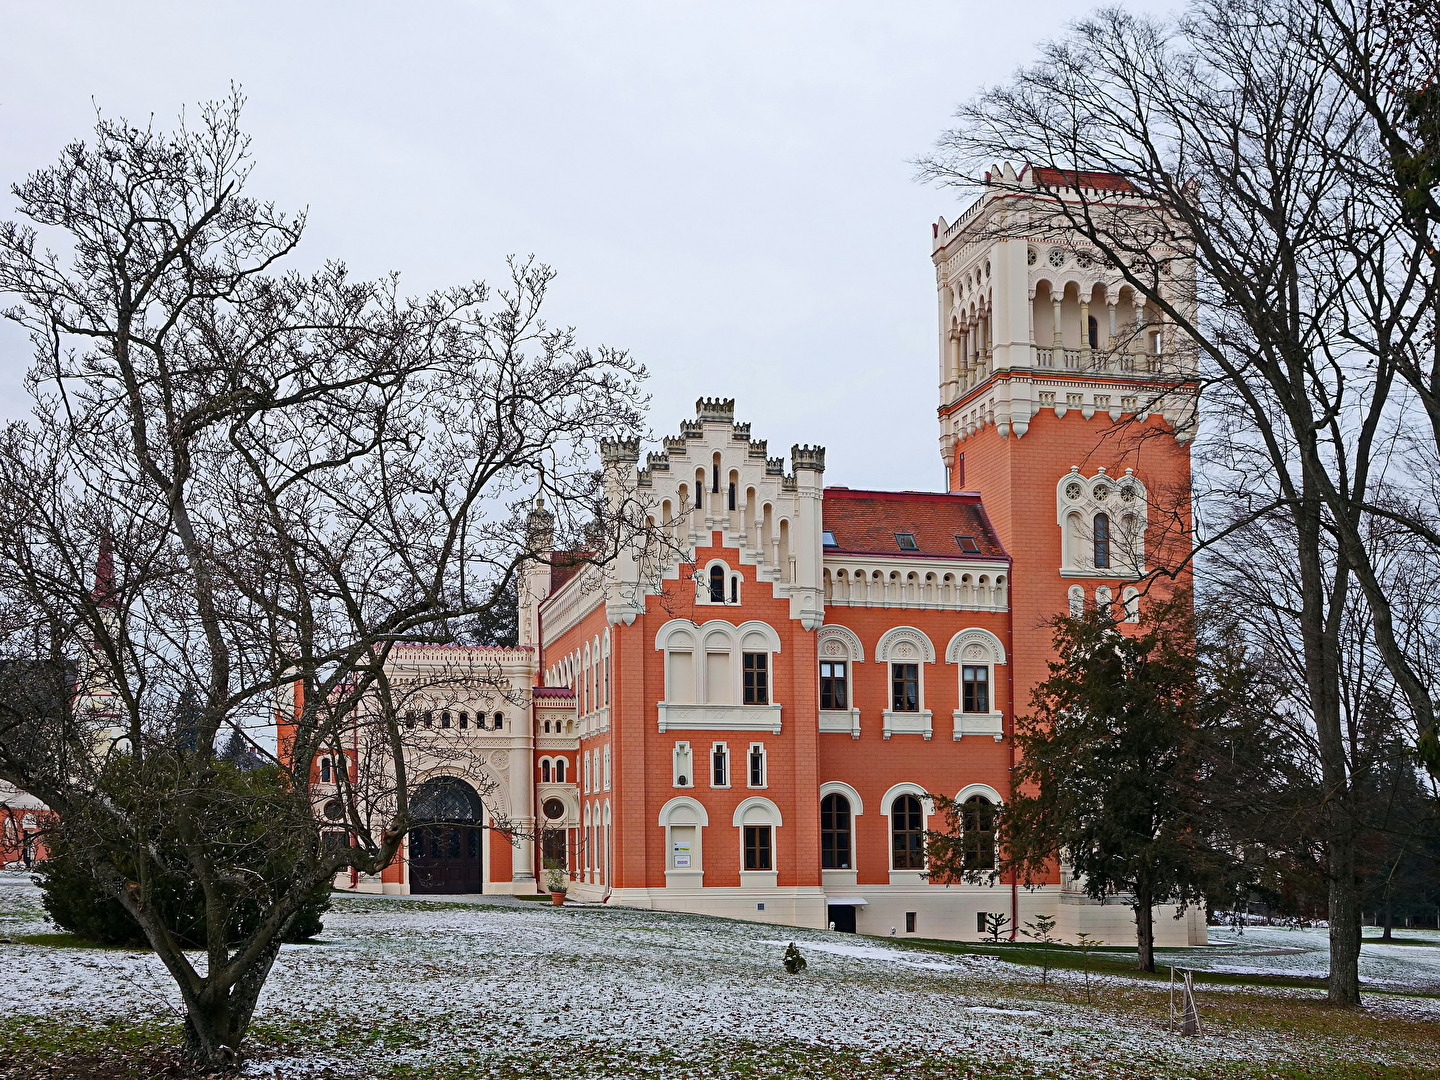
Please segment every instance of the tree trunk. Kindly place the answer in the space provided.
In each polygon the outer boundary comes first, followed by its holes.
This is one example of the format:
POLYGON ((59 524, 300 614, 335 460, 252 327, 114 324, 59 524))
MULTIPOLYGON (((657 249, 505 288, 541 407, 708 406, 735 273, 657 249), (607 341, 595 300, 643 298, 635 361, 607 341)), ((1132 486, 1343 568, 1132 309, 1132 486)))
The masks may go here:
MULTIPOLYGON (((1323 559, 1323 517, 1312 466, 1302 473, 1302 496, 1294 509, 1301 588, 1300 625, 1307 694, 1314 718, 1325 797, 1322 827, 1327 856, 1330 963, 1327 998, 1333 1005, 1359 1005, 1358 958, 1360 941, 1361 903, 1355 873, 1355 837, 1349 765, 1341 716, 1339 633, 1350 573, 1343 563, 1327 574, 1323 559)), ((1311 462, 1318 461, 1313 433, 1302 444, 1311 462)))
POLYGON ((1384 905, 1383 925, 1382 940, 1387 941, 1392 940, 1393 923, 1393 904, 1391 896, 1387 889, 1384 905))
POLYGON ((1327 843, 1329 870, 1329 936, 1330 968, 1327 998, 1331 1004, 1351 1006, 1360 1004, 1358 965, 1361 942, 1362 922, 1359 892, 1355 879, 1355 846, 1352 832, 1343 822, 1330 825, 1331 836, 1327 843))
POLYGON ((1155 972, 1153 899, 1150 888, 1142 887, 1136 890, 1133 908, 1137 932, 1137 969, 1146 972, 1155 972))
POLYGON ((231 1066, 239 1060, 239 1047, 250 1024, 259 995, 279 950, 278 934, 276 941, 241 976, 227 993, 208 982, 197 1001, 187 1003, 187 1013, 184 1026, 184 1047, 186 1055, 198 1064, 211 1068, 231 1066))

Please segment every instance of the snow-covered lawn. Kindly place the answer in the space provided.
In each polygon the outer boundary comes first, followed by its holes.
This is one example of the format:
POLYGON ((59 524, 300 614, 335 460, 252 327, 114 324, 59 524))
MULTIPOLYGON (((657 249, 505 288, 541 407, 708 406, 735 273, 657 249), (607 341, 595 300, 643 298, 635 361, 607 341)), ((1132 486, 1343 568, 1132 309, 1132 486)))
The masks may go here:
MULTIPOLYGON (((1315 1004, 1315 990, 1206 986, 1199 994, 1207 1037, 1186 1039, 1168 1031, 1165 987, 1124 976, 1094 976, 1095 1005, 1085 1005, 1080 972, 1052 972, 1050 987, 1041 987, 1039 970, 987 956, 928 952, 854 936, 634 910, 548 906, 480 897, 477 904, 341 896, 327 918, 323 944, 285 947, 260 1003, 249 1074, 262 1077, 780 1077, 1155 1077, 1268 1076, 1284 1062, 1294 1075, 1427 1077, 1440 1069, 1440 999, 1375 993, 1361 1014, 1334 1013, 1315 1004), (810 964, 798 977, 785 974, 780 954, 794 939, 810 964)), ((147 954, 17 944, 0 946, 0 995, 13 1020, 39 1025, 170 1016, 177 999, 157 961, 147 954)), ((1268 937, 1306 932, 1247 930, 1243 943, 1185 954, 1186 962, 1279 969, 1275 956, 1298 957, 1313 970, 1313 951, 1276 954, 1268 937)), ((0 874, 0 938, 45 932, 36 890, 19 874, 0 874)), ((1434 987, 1440 967, 1430 948, 1392 946, 1379 973, 1391 984, 1434 987)))
MULTIPOLYGON (((1211 949, 1164 952, 1165 961, 1198 969, 1249 975, 1308 976, 1323 978, 1328 972, 1328 930, 1249 926, 1241 933, 1228 928, 1210 927, 1211 949)), ((1360 967, 1362 988, 1440 992, 1440 931, 1421 929, 1396 929, 1395 938, 1422 944, 1387 944, 1367 942, 1362 945, 1360 967)), ((1379 929, 1366 927, 1364 937, 1379 937, 1379 929)))

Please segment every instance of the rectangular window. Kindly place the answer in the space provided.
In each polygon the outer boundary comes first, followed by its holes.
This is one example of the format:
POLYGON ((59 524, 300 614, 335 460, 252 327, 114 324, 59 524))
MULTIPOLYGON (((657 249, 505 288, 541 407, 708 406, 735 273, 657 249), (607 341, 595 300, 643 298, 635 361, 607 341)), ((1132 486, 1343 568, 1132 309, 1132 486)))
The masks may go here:
POLYGON ((895 534, 896 541, 900 550, 905 551, 918 551, 918 545, 915 537, 913 533, 904 532, 895 534))
POLYGON ((892 663, 891 668, 892 694, 891 699, 891 710, 895 712, 916 712, 920 711, 919 684, 919 665, 915 663, 892 663))
POLYGON ((832 793, 821 800, 821 825, 822 869, 850 869, 851 839, 851 823, 850 804, 844 796, 832 793))
POLYGON ((729 787, 728 768, 728 752, 725 744, 717 744, 712 749, 712 787, 729 787))
POLYGON ((766 787, 765 750, 762 744, 751 744, 748 760, 748 768, 749 786, 755 788, 766 787))
POLYGON ((969 713, 988 713, 990 709, 989 682, 989 667, 985 665, 962 665, 962 711, 969 713))
POLYGON ((731 659, 730 652, 706 652, 705 657, 705 699, 708 704, 734 704, 731 659))
POLYGON ((667 673, 666 700, 672 703, 692 703, 696 701, 693 658, 690 652, 675 651, 667 654, 667 673))
POLYGON ((772 831, 770 826, 744 826, 744 868, 748 871, 768 871, 772 869, 772 849, 771 845, 772 831))
POLYGON ((917 912, 905 912, 905 933, 916 933, 917 912))
POLYGON ((979 554, 980 548, 974 536, 958 535, 955 538, 958 546, 962 553, 969 554, 979 554))
POLYGON ((976 916, 977 932, 982 934, 986 932, 986 922, 988 913, 983 911, 977 911, 976 916))
POLYGON ((747 705, 758 705, 769 704, 768 683, 768 653, 754 653, 748 652, 743 654, 743 686, 744 694, 743 703, 747 705))
POLYGON ((842 661, 821 661, 820 666, 820 709, 825 710, 842 710, 848 708, 848 692, 847 663, 842 661))

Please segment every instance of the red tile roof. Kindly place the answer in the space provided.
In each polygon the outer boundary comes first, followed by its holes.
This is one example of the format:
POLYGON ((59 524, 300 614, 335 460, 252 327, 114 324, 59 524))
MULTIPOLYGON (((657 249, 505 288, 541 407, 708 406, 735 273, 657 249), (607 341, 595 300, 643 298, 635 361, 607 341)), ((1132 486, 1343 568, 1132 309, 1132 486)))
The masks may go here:
POLYGON ((1046 187, 1054 187, 1087 188, 1095 190, 1126 191, 1134 190, 1128 180, 1114 173, 1099 171, 1084 171, 1064 170, 1042 167, 1033 167, 1033 173, 1037 184, 1046 187))
POLYGON ((922 558, 987 559, 1003 558, 1007 555, 989 522, 978 493, 950 493, 862 491, 840 487, 826 487, 822 502, 823 528, 834 535, 836 544, 825 551, 922 558), (908 532, 915 537, 918 551, 902 551, 895 534, 908 532), (979 553, 966 555, 960 548, 956 536, 974 537, 979 553))
POLYGON ((532 697, 537 698, 575 698, 574 691, 568 687, 538 686, 532 688, 532 697))
POLYGON ((589 564, 586 560, 592 559, 596 552, 582 550, 570 552, 555 552, 551 554, 551 595, 558 591, 565 583, 584 569, 589 564))

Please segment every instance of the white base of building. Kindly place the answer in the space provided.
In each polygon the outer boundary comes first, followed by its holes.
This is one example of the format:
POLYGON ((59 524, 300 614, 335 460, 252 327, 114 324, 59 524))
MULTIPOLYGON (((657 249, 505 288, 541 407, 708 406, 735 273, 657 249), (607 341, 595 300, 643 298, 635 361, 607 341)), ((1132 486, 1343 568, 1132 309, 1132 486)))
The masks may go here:
MULTIPOLYGON (((1024 926, 1040 914, 1056 917, 1055 938, 1072 945, 1082 931, 1107 946, 1133 946, 1137 937, 1132 908, 1121 898, 1101 904, 1055 885, 1013 892, 1009 886, 913 884, 855 885, 827 891, 816 887, 781 887, 613 889, 608 894, 609 905, 684 912, 785 925, 825 928, 833 922, 830 904, 854 907, 857 934, 965 941, 985 941, 984 916, 998 914, 1007 918, 1000 938, 1026 941, 1024 926)), ((1153 910, 1156 947, 1204 946, 1208 941, 1203 910, 1191 906, 1178 920, 1176 905, 1163 905, 1153 910)), ((571 885, 571 898, 587 903, 605 900, 607 890, 603 886, 571 885)))

